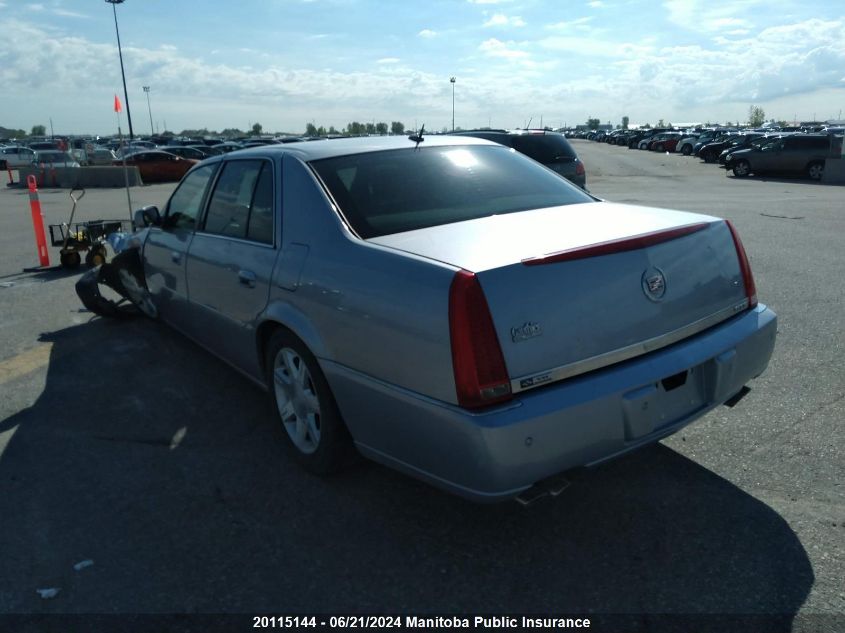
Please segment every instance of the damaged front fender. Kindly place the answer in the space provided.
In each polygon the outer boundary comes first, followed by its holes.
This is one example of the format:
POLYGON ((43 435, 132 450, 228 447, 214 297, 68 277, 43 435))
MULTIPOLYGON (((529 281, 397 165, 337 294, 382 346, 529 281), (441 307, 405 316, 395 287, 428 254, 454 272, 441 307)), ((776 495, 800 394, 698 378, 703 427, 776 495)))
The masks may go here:
POLYGON ((121 319, 134 317, 141 313, 153 319, 157 318, 158 312, 146 286, 139 248, 131 247, 119 253, 109 262, 92 269, 82 276, 75 286, 77 294, 85 307, 96 314, 103 317, 121 319), (103 296, 100 291, 100 284, 108 287, 122 297, 118 302, 103 296))

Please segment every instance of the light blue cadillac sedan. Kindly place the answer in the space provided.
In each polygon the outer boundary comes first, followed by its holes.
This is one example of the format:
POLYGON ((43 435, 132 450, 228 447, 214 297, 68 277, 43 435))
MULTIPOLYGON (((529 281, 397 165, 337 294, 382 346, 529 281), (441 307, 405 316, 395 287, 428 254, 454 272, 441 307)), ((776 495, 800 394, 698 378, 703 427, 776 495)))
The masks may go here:
POLYGON ((776 314, 758 301, 748 258, 732 224, 716 217, 598 201, 550 170, 511 149, 472 137, 419 136, 343 139, 259 147, 210 158, 190 170, 162 210, 147 208, 138 216, 147 226, 135 237, 137 265, 119 271, 127 295, 148 315, 163 319, 267 389, 294 456, 313 473, 334 472, 355 449, 367 457, 475 501, 528 500, 560 489, 560 473, 602 462, 668 436, 723 403, 734 404, 767 365, 775 344, 776 314))

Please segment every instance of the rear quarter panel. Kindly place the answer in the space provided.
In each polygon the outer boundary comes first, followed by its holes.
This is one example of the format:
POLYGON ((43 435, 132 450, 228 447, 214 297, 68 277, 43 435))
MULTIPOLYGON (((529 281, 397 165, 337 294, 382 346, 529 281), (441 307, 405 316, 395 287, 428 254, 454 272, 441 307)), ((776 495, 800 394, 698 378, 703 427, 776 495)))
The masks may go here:
POLYGON ((266 318, 283 324, 300 337, 320 361, 333 362, 376 379, 443 401, 456 402, 448 323, 448 294, 455 268, 360 240, 347 229, 310 169, 294 156, 286 155, 282 161, 283 203, 282 253, 275 271, 266 318))

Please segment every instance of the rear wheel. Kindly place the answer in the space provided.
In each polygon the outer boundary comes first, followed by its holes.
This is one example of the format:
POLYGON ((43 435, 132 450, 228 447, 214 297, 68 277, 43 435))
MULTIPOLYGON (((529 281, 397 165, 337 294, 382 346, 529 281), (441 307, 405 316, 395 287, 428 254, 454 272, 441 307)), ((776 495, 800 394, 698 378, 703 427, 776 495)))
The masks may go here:
POLYGON ((297 459, 306 469, 316 474, 325 475, 336 472, 344 463, 351 452, 351 438, 343 422, 327 382, 315 358, 301 341, 287 330, 279 330, 271 338, 266 349, 267 380, 275 410, 297 459))
POLYGON ((745 160, 740 160, 733 165, 732 169, 734 176, 739 177, 747 177, 750 172, 750 167, 749 163, 745 160))
POLYGON ((682 154, 685 156, 689 156, 692 152, 692 146, 688 144, 684 144, 682 148, 682 154))
POLYGON ((824 163, 820 161, 814 161, 807 166, 806 170, 808 177, 812 180, 819 181, 823 177, 824 169, 824 163))
POLYGON ((713 152, 709 151, 705 152, 701 152, 701 158, 707 163, 712 163, 714 162, 716 158, 713 152))

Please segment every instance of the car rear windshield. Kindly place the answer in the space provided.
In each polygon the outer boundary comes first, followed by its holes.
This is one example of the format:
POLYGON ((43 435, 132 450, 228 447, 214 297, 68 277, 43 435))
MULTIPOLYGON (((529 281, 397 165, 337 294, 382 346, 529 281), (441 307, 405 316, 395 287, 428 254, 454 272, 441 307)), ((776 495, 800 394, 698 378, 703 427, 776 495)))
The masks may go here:
POLYGON ((546 134, 527 134, 512 137, 513 147, 519 151, 544 164, 559 161, 571 161, 576 159, 576 155, 571 146, 562 135, 546 134))
POLYGON ((330 192, 348 223, 357 234, 364 239, 462 221, 532 209, 589 202, 595 200, 561 177, 511 149, 500 146, 447 146, 364 153, 313 161, 311 165, 330 192))

